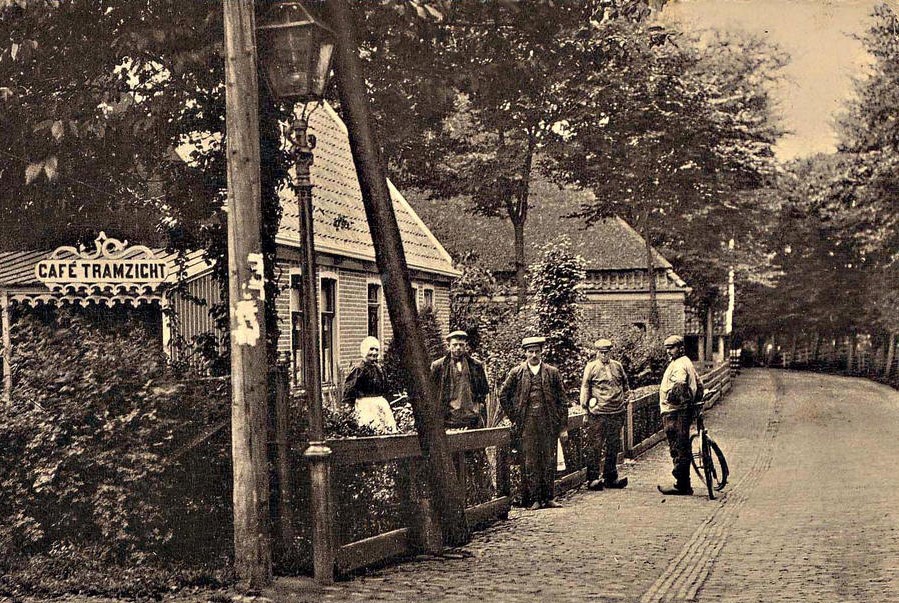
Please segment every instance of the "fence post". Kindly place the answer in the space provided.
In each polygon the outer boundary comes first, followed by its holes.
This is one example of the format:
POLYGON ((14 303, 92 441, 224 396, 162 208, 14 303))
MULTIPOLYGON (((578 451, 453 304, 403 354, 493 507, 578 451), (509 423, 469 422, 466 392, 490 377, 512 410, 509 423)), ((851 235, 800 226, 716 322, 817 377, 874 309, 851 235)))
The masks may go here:
MULTIPOLYGON (((506 443, 496 448, 496 468, 497 474, 496 478, 497 488, 497 498, 511 496, 510 466, 511 458, 511 447, 510 443, 506 443)), ((508 519, 508 512, 503 512, 500 517, 503 519, 508 519)))
POLYGON ((634 441, 634 399, 633 395, 628 399, 626 413, 626 456, 632 459, 635 442, 634 441))
POLYGON ((311 442, 304 454, 310 466, 311 488, 311 499, 313 522, 313 564, 315 581, 321 584, 330 584, 334 581, 336 565, 336 552, 333 533, 333 507, 331 483, 331 450, 325 442, 311 442))
POLYGON ((467 483, 465 451, 460 450, 453 455, 453 462, 455 469, 460 490, 464 508, 467 496, 467 483))

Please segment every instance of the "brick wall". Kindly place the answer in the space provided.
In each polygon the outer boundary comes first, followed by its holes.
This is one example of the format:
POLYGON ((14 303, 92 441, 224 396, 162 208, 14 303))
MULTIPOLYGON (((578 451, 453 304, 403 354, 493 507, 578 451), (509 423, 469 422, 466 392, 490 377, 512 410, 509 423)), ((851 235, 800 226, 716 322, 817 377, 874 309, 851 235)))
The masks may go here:
MULTIPOLYGON (((379 274, 373 271, 354 270, 332 267, 324 267, 319 270, 319 277, 337 278, 337 306, 336 323, 338 363, 344 375, 359 358, 359 345, 368 334, 368 287, 369 283, 381 285, 379 274)), ((279 262, 283 269, 279 284, 283 290, 276 303, 281 334, 279 341, 279 352, 289 353, 291 344, 290 337, 290 314, 289 265, 285 262, 279 262)), ((448 330, 450 306, 448 285, 417 278, 419 307, 424 303, 424 288, 433 288, 435 309, 439 325, 444 331, 448 330)), ((392 338, 392 330, 382 285, 380 299, 380 323, 382 350, 386 348, 392 338)))
MULTIPOLYGON (((359 344, 368 334, 368 284, 380 284, 380 327, 383 351, 393 337, 383 289, 378 272, 339 267, 319 266, 318 277, 336 278, 337 307, 335 321, 337 363, 344 375, 359 358, 359 344)), ((276 268, 277 281, 280 291, 275 303, 280 331, 278 350, 280 359, 289 358, 291 353, 291 270, 299 267, 296 262, 279 259, 276 268)), ((435 312, 442 332, 448 332, 450 305, 448 284, 417 277, 413 282, 418 288, 418 303, 421 308, 424 303, 424 290, 433 288, 435 312)), ((212 322, 205 307, 192 305, 182 309, 182 320, 196 325, 191 334, 213 329, 212 322)), ((212 282, 209 276, 196 283, 206 285, 212 282)), ((200 295, 200 290, 191 292, 200 295)), ((318 305, 321 309, 321 297, 318 305)))
MULTIPOLYGON (((648 299, 633 298, 629 299, 621 296, 612 296, 605 298, 601 295, 596 295, 581 306, 590 329, 594 331, 590 336, 602 336, 604 331, 609 331, 623 324, 630 324, 638 322, 646 322, 649 314, 650 303, 648 299)), ((661 329, 663 333, 683 333, 685 324, 684 303, 682 296, 678 299, 670 299, 663 296, 658 300, 661 329)))

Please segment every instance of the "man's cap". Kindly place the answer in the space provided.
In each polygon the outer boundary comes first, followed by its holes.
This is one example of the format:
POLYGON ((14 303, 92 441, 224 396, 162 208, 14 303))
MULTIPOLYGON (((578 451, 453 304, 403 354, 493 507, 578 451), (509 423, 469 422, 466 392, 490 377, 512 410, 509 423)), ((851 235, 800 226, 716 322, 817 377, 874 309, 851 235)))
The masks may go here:
POLYGON ((611 349, 613 344, 612 344, 611 340, 603 338, 598 340, 594 344, 594 346, 597 350, 606 351, 611 349))
POLYGON ((446 336, 446 340, 449 341, 455 339, 459 339, 467 341, 469 337, 466 331, 462 330, 457 330, 450 333, 446 336))
POLYGON ((533 346, 542 346, 546 341, 545 337, 527 337, 522 339, 521 344, 521 348, 527 348, 533 346))
POLYGON ((683 337, 679 335, 672 335, 665 339, 663 343, 664 347, 673 347, 679 345, 683 345, 684 341, 683 337))

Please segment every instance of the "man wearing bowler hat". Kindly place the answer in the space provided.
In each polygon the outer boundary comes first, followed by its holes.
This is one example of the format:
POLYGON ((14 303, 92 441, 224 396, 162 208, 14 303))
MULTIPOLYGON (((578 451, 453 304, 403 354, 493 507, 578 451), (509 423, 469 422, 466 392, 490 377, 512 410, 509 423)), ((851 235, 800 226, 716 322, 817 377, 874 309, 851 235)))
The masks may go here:
POLYGON ((502 387, 500 401, 503 409, 513 424, 513 441, 520 454, 522 471, 521 503, 532 510, 560 507, 553 499, 556 468, 557 439, 567 425, 568 409, 560 374, 557 368, 542 361, 542 354, 545 337, 527 337, 521 341, 526 358, 524 362, 511 369, 502 387))
POLYGON ((482 364, 468 355, 468 335, 464 330, 452 331, 447 337, 449 352, 443 357, 433 362, 430 367, 432 380, 437 391, 444 413, 444 423, 446 428, 481 428, 486 426, 486 400, 489 390, 486 373, 482 364))
POLYGON ((624 488, 627 484, 627 478, 619 478, 617 470, 617 457, 621 450, 621 431, 625 421, 625 414, 630 388, 626 374, 621 363, 610 358, 612 343, 609 339, 600 339, 595 342, 596 358, 586 365, 583 376, 580 393, 580 403, 587 413, 586 442, 587 487, 591 490, 602 490, 604 485, 607 488, 624 488))
POLYGON ((675 479, 674 486, 658 486, 659 491, 667 495, 693 495, 690 479, 691 458, 690 429, 693 418, 693 405, 702 394, 702 385, 698 375, 690 359, 685 355, 683 338, 679 335, 670 335, 663 343, 670 362, 665 370, 659 390, 659 396, 662 425, 666 435, 674 467, 672 473, 675 479))

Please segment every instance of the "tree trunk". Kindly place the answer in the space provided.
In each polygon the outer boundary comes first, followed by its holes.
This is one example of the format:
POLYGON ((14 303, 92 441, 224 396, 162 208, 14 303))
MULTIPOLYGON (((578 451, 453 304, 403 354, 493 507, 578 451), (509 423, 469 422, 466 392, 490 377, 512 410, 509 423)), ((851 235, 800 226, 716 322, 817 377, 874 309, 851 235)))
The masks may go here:
POLYGON ((514 247, 515 269, 517 292, 517 307, 519 310, 526 304, 527 296, 527 288, 524 237, 524 228, 525 220, 512 218, 514 233, 514 247))
POLYGON ((339 95, 350 137, 350 143, 379 269, 381 273, 389 315, 393 326, 394 340, 411 376, 413 413, 421 450, 426 463, 430 493, 446 545, 454 546, 466 542, 469 536, 464 510, 464 493, 459 488, 437 399, 430 380, 430 361, 412 300, 412 290, 402 242, 371 121, 350 11, 345 0, 327 0, 330 21, 338 40, 334 61, 339 95))
POLYGON ((791 345, 790 349, 789 366, 792 367, 796 363, 796 359, 798 342, 798 335, 794 333, 792 337, 791 345))
POLYGON ((261 254, 260 158, 258 120, 258 84, 255 60, 254 6, 252 0, 223 1, 225 55, 226 59, 226 142, 227 146, 229 298, 231 322, 231 366, 232 400, 231 408, 235 569, 239 577, 254 589, 267 585, 272 577, 269 529, 269 471, 267 453, 267 369, 265 325, 262 300, 248 286, 256 276, 248 261, 250 254, 261 254))
POLYGON ((883 376, 887 380, 891 375, 895 357, 896 337, 895 333, 890 332, 888 336, 889 340, 883 376))
POLYGON ((815 365, 817 364, 819 357, 819 353, 821 337, 817 330, 814 334, 814 340, 813 345, 811 362, 815 365))
POLYGON ((520 180, 518 184, 518 188, 514 193, 514 202, 508 200, 507 212, 513 224, 514 232, 514 249, 517 287, 518 291, 517 298, 517 307, 519 311, 526 303, 527 299, 526 262, 524 240, 524 228, 528 217, 529 201, 529 186, 533 161, 533 153, 536 146, 536 141, 533 135, 529 133, 528 149, 521 168, 520 180))
POLYGON ((706 309, 705 324, 705 356, 702 360, 710 364, 713 362, 714 346, 714 304, 712 301, 706 309))
POLYGON ((649 235, 649 217, 647 213, 641 221, 641 235, 644 240, 646 262, 648 286, 649 290, 650 304, 647 322, 652 329, 657 330, 661 328, 657 294, 657 288, 655 274, 655 266, 652 246, 649 235))
POLYGON ((856 348, 857 340, 855 331, 853 330, 851 334, 848 338, 847 348, 847 353, 846 370, 849 375, 853 374, 856 355, 856 348))

